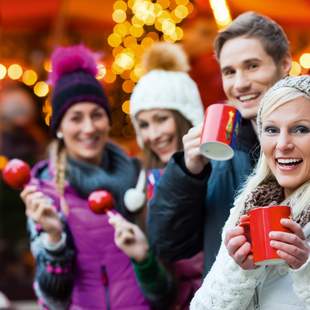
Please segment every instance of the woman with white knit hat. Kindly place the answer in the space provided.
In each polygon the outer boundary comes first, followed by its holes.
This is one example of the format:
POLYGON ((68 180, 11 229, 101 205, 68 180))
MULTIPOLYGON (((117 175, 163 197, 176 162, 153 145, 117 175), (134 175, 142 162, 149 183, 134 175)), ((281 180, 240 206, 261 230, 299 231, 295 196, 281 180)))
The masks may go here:
MULTIPOLYGON (((203 105, 196 84, 187 73, 189 67, 186 55, 179 45, 161 42, 153 45, 146 53, 143 60, 146 73, 139 81, 133 91, 130 101, 130 115, 137 134, 137 140, 144 154, 143 162, 146 171, 142 171, 136 188, 128 191, 125 196, 125 205, 131 211, 137 211, 145 205, 145 200, 151 198, 165 166, 173 154, 183 149, 182 138, 192 126, 197 125, 203 121, 203 105)), ((135 254, 144 257, 139 263, 135 263, 136 274, 143 289, 151 280, 145 267, 153 262, 153 269, 162 270, 158 274, 163 275, 163 268, 158 263, 149 249, 146 239, 141 242, 141 230, 136 237, 137 227, 130 223, 125 223, 124 219, 112 219, 112 223, 116 228, 116 243, 124 252, 135 260, 135 254)), ((169 272, 176 280, 175 295, 169 298, 169 302, 165 309, 189 309, 189 301, 200 284, 202 272, 202 256, 199 254, 193 258, 167 265, 169 272)), ((163 297, 167 297, 167 292, 163 292, 163 297)), ((155 286, 160 287, 159 281, 155 286)), ((153 282, 158 277, 154 276, 153 282)), ((163 276, 159 278, 163 281, 163 276)))

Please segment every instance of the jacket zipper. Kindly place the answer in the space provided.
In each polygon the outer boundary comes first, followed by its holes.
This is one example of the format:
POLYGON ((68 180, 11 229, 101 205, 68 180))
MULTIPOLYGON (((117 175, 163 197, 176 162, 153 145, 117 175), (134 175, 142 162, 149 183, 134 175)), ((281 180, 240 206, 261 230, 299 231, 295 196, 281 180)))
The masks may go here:
POLYGON ((260 309, 259 300, 258 289, 259 288, 255 287, 254 297, 253 300, 254 304, 254 308, 255 310, 259 310, 260 309))
POLYGON ((109 281, 107 271, 105 266, 101 266, 101 275, 102 283, 104 287, 105 291, 106 307, 107 310, 111 310, 110 300, 109 287, 109 281))

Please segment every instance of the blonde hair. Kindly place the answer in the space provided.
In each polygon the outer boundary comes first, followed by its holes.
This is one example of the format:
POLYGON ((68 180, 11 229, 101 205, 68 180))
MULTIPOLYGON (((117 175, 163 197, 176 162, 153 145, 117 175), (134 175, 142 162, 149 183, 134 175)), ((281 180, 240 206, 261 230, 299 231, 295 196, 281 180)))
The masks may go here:
POLYGON ((67 157, 65 148, 62 140, 56 140, 51 144, 50 149, 50 158, 52 166, 55 170, 55 175, 54 179, 56 190, 60 197, 60 207, 64 214, 68 214, 69 213, 69 209, 66 201, 64 195, 65 188, 66 170, 67 157))
MULTIPOLYGON (((235 209, 228 223, 229 226, 234 225, 238 222, 240 216, 244 208, 245 202, 251 192, 255 190, 258 186, 271 180, 276 180, 267 164, 267 160, 263 152, 261 151, 260 157, 253 173, 248 178, 242 189, 239 192, 235 200, 234 205, 235 209)), ((259 138, 261 138, 262 130, 262 124, 266 117, 278 108, 288 102, 300 97, 304 97, 310 100, 310 96, 298 89, 293 87, 281 87, 279 88, 271 88, 263 97, 260 104, 257 117, 257 122, 259 138)), ((304 208, 308 207, 310 198, 310 181, 307 181, 282 202, 295 207, 292 209, 293 219, 300 215, 304 208)))

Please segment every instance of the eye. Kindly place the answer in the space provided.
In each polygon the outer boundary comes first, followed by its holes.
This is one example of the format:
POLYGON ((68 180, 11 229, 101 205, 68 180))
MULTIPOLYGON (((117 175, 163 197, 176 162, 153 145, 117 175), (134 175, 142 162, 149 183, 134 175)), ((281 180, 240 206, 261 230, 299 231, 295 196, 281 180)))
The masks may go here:
POLYGON ((229 77, 230 76, 234 74, 235 72, 235 70, 231 69, 225 69, 222 71, 222 75, 225 76, 229 77))
POLYGON ((309 128, 305 126, 299 125, 300 126, 293 127, 291 130, 292 133, 301 134, 306 134, 310 132, 310 129, 309 128))
POLYGON ((248 65, 248 69, 250 70, 258 68, 260 66, 256 63, 251 63, 249 64, 248 65))
POLYGON ((138 127, 141 129, 145 129, 150 125, 146 122, 138 122, 138 127))
POLYGON ((105 117, 105 113, 104 113, 100 111, 96 112, 92 115, 92 118, 96 120, 101 119, 105 117))
POLYGON ((159 123, 162 123, 166 121, 167 119, 168 121, 169 116, 158 116, 157 120, 158 120, 159 123))
POLYGON ((82 118, 80 116, 76 115, 74 117, 73 115, 70 119, 70 121, 77 123, 81 121, 82 118))
POLYGON ((279 129, 277 127, 273 126, 267 126, 263 128, 263 132, 267 134, 268 135, 274 135, 278 133, 279 133, 279 129))

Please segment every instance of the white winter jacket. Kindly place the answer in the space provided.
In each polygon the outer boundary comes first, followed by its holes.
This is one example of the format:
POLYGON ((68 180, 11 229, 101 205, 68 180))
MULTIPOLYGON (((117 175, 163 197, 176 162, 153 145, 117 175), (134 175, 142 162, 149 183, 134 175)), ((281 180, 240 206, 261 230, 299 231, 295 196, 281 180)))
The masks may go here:
MULTIPOLYGON (((285 264, 275 266, 261 267, 254 270, 243 270, 229 255, 223 241, 220 249, 213 267, 207 275, 201 287, 196 293, 190 305, 190 310, 293 310, 299 310, 310 309, 310 259, 300 268, 296 270, 291 269, 285 264)), ((227 229, 225 225, 224 232, 227 229)))

